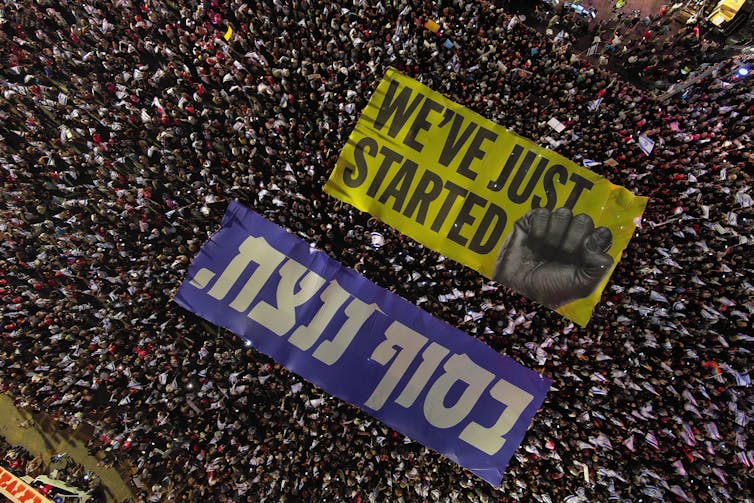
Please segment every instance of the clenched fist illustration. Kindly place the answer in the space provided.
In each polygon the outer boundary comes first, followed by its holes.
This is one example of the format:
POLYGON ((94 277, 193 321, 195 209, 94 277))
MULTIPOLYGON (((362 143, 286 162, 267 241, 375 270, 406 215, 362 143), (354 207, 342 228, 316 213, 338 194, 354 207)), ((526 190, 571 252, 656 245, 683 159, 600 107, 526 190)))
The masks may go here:
POLYGON ((606 227, 595 228, 592 218, 585 214, 573 215, 569 208, 561 208, 551 211, 545 208, 538 208, 530 211, 516 222, 513 230, 501 247, 496 262, 493 279, 528 297, 549 307, 556 308, 590 295, 610 271, 614 259, 606 253, 612 245, 612 232, 606 227))

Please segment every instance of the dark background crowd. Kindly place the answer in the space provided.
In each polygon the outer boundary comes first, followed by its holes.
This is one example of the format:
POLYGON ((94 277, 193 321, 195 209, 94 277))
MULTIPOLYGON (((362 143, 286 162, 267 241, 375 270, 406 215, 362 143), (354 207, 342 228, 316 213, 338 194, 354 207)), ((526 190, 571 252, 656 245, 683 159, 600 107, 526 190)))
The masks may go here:
MULTIPOLYGON (((749 378, 752 362, 752 169, 753 79, 737 74, 744 57, 735 55, 681 94, 662 100, 622 79, 556 36, 561 30, 535 31, 490 1, 161 0, 13 0, 0 6, 0 214, 1 384, 19 405, 55 415, 63 426, 94 428, 93 449, 106 453, 110 462, 128 462, 138 501, 536 501, 541 502, 750 501, 754 452, 749 421, 754 405, 749 378), (170 301, 188 266, 232 199, 238 200, 386 288, 555 381, 498 490, 349 405, 331 397, 170 301), (643 220, 610 281, 589 325, 585 329, 426 249, 370 217, 323 194, 322 187, 361 110, 389 65, 490 119, 577 162, 595 161, 592 170, 651 199, 643 220), (636 144, 641 133, 657 142, 648 156, 636 144), (386 244, 375 250, 368 239, 373 230, 385 236, 386 244), (545 123, 553 116, 568 127, 558 134, 545 123), (428 19, 441 25, 437 35, 422 26, 428 19), (227 43, 223 37, 229 24, 235 30, 227 43)), ((662 58, 647 41, 625 37, 649 60, 662 58)), ((679 40, 691 54, 705 42, 694 35, 679 40)))

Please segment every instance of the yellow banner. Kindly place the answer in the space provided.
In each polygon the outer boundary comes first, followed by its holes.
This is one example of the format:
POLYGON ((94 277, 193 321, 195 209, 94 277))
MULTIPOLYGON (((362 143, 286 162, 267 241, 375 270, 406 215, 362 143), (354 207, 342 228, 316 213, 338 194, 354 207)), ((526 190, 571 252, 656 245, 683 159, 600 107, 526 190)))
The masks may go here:
POLYGON ((563 157, 505 129, 391 68, 378 86, 348 140, 324 189, 327 193, 373 215, 426 246, 555 310, 584 327, 642 214, 648 201, 563 157))
POLYGON ((438 33, 440 29, 440 25, 434 21, 432 20, 428 20, 430 21, 425 22, 424 27, 430 31, 434 33, 438 33))

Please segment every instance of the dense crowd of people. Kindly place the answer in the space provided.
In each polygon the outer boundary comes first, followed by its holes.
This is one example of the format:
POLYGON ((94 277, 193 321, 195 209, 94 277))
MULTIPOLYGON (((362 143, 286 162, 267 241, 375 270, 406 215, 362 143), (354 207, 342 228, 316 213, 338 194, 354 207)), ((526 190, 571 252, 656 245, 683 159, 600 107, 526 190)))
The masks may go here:
POLYGON ((115 461, 129 460, 137 501, 591 501, 750 501, 754 455, 749 420, 754 408, 750 382, 754 306, 752 184, 753 79, 737 75, 740 58, 733 58, 686 91, 662 102, 573 52, 554 35, 534 31, 492 2, 465 0, 424 1, 226 0, 13 0, 0 6, 0 297, 2 301, 1 386, 22 406, 45 411, 74 426, 86 420, 96 427, 97 446, 115 461), (499 488, 493 488, 441 456, 389 429, 363 412, 328 395, 170 301, 189 264, 235 198, 383 286, 555 381, 499 488), (326 196, 321 189, 370 94, 390 65, 490 119, 577 162, 651 200, 642 223, 618 265, 588 327, 582 328, 413 242, 373 218, 326 196), (641 133, 656 143, 648 156, 638 146, 641 133), (385 236, 385 245, 375 250, 368 237, 373 230, 385 236), (559 134, 546 124, 553 116, 568 127, 559 134), (441 28, 436 34, 422 25, 434 19, 441 28))

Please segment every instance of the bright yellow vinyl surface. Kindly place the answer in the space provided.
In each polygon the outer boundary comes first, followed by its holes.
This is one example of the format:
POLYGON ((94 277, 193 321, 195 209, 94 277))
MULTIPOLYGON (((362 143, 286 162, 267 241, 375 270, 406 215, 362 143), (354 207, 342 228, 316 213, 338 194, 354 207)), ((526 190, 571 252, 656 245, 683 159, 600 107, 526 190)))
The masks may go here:
MULTIPOLYGON (((424 245, 491 278, 498 251, 518 219, 534 208, 543 207, 552 210, 566 206, 576 215, 584 213, 592 218, 595 226, 605 226, 612 231, 613 243, 608 252, 614 259, 613 270, 630 239, 647 203, 647 198, 638 196, 556 153, 541 147, 470 110, 391 68, 386 73, 370 100, 343 150, 324 190, 330 195, 374 216, 424 245)), ((609 273, 592 294, 560 307, 557 311, 581 325, 585 325, 609 278, 609 273)))

